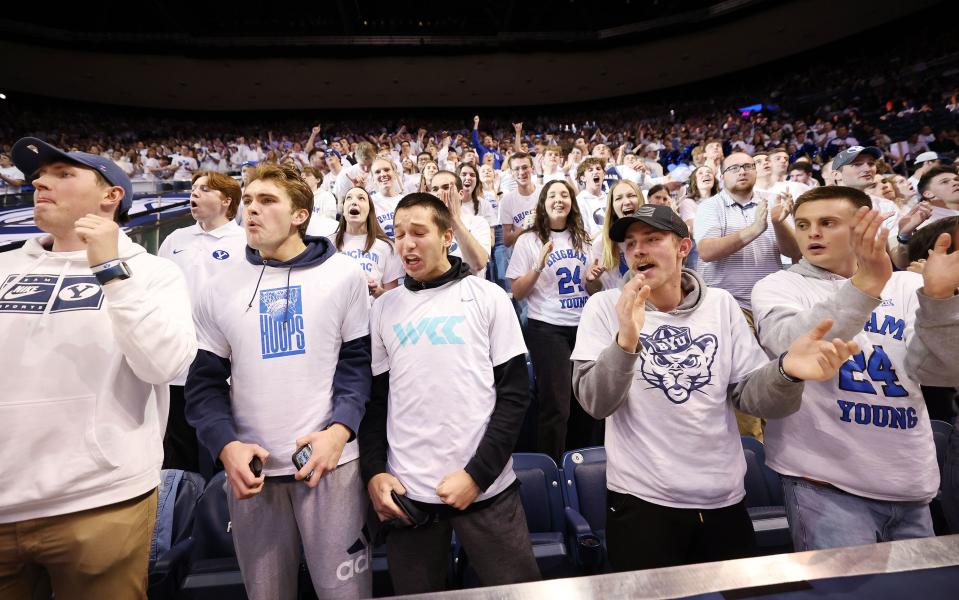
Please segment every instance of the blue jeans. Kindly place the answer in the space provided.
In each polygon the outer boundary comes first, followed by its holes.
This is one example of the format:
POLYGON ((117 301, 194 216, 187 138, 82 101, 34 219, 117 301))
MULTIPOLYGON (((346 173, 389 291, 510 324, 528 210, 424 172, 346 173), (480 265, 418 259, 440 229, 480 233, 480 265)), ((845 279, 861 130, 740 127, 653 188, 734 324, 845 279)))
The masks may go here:
POLYGON ((800 478, 782 476, 786 513, 795 550, 800 551, 842 547, 914 538, 935 536, 928 503, 880 501, 849 494, 829 486, 817 485, 800 478))

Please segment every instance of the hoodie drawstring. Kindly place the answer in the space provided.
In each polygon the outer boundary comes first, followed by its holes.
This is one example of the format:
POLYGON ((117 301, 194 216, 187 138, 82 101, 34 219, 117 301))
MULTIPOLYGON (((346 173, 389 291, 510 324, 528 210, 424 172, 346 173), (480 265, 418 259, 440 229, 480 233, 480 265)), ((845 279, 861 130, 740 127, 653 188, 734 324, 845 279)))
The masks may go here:
POLYGON ((252 296, 248 304, 246 311, 247 313, 252 306, 253 302, 256 297, 257 292, 267 265, 267 261, 263 259, 263 265, 259 276, 252 296))

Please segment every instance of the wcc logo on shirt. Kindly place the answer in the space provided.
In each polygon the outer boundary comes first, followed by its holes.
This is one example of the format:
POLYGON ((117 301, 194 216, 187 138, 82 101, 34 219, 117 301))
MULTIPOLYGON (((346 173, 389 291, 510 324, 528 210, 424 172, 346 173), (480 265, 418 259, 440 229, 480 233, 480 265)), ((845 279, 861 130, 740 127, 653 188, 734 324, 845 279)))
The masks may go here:
POLYGON ((259 317, 261 348, 262 359, 269 359, 306 353, 302 296, 300 286, 261 290, 259 294, 259 317))
POLYGON ((465 340, 456 333, 455 328, 465 321, 465 317, 461 315, 445 316, 426 317, 416 322, 394 323, 393 329, 401 346, 416 345, 423 339, 427 341, 432 345, 465 345, 465 340))
POLYGON ((641 335, 641 341, 645 351, 641 355, 641 373, 647 382, 663 391, 672 403, 681 404, 688 400, 692 392, 706 386, 711 380, 711 370, 718 344, 716 335, 706 334, 692 340, 689 328, 661 325, 651 336, 641 335))
POLYGON ((64 277, 57 292, 58 275, 50 274, 27 275, 7 290, 7 286, 20 276, 11 274, 0 286, 4 290, 0 300, 0 313, 43 313, 52 298, 52 304, 49 310, 50 314, 85 310, 99 310, 102 305, 103 295, 99 284, 94 276, 70 276, 64 277))

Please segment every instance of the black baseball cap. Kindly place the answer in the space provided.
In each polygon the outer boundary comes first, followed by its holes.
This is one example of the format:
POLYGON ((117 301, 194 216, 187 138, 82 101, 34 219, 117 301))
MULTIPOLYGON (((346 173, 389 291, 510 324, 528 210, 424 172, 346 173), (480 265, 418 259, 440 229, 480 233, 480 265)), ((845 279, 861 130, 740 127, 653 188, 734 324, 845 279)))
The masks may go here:
POLYGON ((90 168, 101 174, 110 184, 120 187, 125 191, 120 203, 120 213, 128 212, 132 205, 133 197, 132 182, 124 171, 110 159, 84 152, 65 152, 48 143, 34 137, 25 137, 17 141, 12 148, 11 157, 16 167, 31 181, 35 178, 37 171, 44 165, 56 162, 76 163, 90 168))
POLYGON ((625 240, 627 229, 636 222, 643 222, 657 229, 674 233, 683 238, 689 238, 689 230, 685 223, 669 206, 649 204, 643 204, 633 214, 624 216, 611 225, 609 233, 610 237, 613 241, 621 242, 625 240))

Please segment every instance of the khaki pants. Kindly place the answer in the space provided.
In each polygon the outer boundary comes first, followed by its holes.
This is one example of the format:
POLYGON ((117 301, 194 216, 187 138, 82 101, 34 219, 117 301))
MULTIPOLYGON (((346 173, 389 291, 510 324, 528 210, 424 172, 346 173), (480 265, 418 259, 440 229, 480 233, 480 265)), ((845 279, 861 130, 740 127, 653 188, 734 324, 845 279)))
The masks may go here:
POLYGON ((12 523, 0 524, 0 598, 7 600, 31 600, 35 586, 40 585, 47 573, 57 600, 146 598, 148 560, 157 507, 157 490, 123 502, 79 512, 12 523))
MULTIPOLYGON (((747 414, 736 409, 735 410, 738 428, 741 435, 750 436, 762 441, 763 439, 763 423, 760 418, 747 414)), ((755 335, 755 328, 753 316, 750 310, 742 308, 742 311, 748 325, 755 335)))

